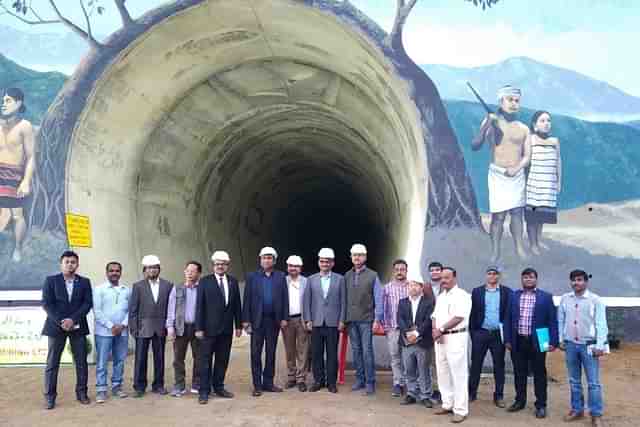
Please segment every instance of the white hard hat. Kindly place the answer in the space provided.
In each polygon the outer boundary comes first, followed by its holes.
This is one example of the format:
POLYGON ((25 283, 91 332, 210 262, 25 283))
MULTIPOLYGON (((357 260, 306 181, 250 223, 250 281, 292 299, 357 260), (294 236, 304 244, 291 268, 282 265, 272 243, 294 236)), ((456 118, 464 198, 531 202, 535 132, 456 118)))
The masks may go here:
POLYGON ((275 249, 272 247, 266 246, 268 247, 263 247, 260 251, 259 255, 260 257, 270 255, 274 257, 274 258, 277 257, 277 253, 275 249))
POLYGON ((151 266, 160 265, 161 264, 159 258, 155 255, 147 255, 143 257, 142 262, 142 266, 147 267, 151 266))
POLYGON ((367 254, 367 250, 365 246, 362 244, 354 244, 351 249, 350 251, 352 255, 355 254, 367 254))
POLYGON ((420 272, 413 272, 409 274, 407 278, 409 282, 416 282, 422 284, 424 284, 425 283, 422 275, 420 272))
POLYGON ((335 259, 335 254, 333 249, 329 248, 323 248, 319 251, 318 256, 320 258, 324 258, 335 259))
POLYGON ((213 261, 230 262, 230 258, 228 253, 225 251, 217 250, 219 251, 215 251, 211 257, 212 262, 213 261))
POLYGON ((303 266, 303 261, 301 257, 297 255, 292 255, 287 258, 286 263, 287 265, 298 266, 303 266))

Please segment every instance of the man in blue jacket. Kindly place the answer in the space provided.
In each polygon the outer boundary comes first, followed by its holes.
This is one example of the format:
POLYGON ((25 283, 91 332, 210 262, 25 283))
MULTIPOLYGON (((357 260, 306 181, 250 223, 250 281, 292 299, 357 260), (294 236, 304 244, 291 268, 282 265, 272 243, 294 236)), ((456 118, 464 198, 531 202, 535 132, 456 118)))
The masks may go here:
POLYGON ((61 273, 46 278, 42 293, 42 305, 47 315, 42 334, 48 337, 48 352, 45 373, 45 409, 54 409, 57 392, 57 381, 60 361, 67 339, 69 339, 76 369, 76 397, 79 402, 86 405, 90 403, 87 393, 88 372, 86 335, 90 334, 86 317, 93 304, 91 284, 89 280, 76 274, 79 264, 79 259, 77 253, 70 251, 65 251, 60 258, 61 268, 61 273))
POLYGON ((282 388, 275 385, 274 380, 277 341, 280 328, 286 328, 289 317, 289 307, 288 288, 285 273, 274 268, 277 254, 273 247, 265 247, 259 253, 260 269, 247 275, 245 283, 242 317, 243 327, 250 331, 251 364, 254 389, 252 393, 254 397, 262 396, 262 392, 282 392, 282 388), (265 347, 265 360, 264 371, 262 364, 262 353, 265 347))
POLYGON ((505 347, 512 352, 514 367, 516 396, 515 401, 508 409, 509 413, 525 409, 527 397, 526 393, 527 377, 530 363, 532 364, 534 377, 534 388, 536 399, 535 405, 536 409, 535 414, 537 418, 546 418, 547 391, 546 353, 555 350, 559 345, 557 314, 552 295, 537 288, 538 272, 532 268, 527 268, 521 273, 522 290, 514 291, 504 324, 504 335, 505 347), (538 336, 542 337, 548 334, 548 343, 540 342, 538 336))

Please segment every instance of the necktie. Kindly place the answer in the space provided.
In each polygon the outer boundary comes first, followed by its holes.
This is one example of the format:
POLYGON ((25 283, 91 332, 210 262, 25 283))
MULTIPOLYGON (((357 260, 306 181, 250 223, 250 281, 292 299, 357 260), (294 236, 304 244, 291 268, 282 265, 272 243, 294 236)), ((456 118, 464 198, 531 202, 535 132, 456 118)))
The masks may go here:
POLYGON ((223 301, 226 307, 226 302, 227 298, 224 285, 224 276, 219 276, 218 281, 219 286, 222 294, 223 296, 223 301))

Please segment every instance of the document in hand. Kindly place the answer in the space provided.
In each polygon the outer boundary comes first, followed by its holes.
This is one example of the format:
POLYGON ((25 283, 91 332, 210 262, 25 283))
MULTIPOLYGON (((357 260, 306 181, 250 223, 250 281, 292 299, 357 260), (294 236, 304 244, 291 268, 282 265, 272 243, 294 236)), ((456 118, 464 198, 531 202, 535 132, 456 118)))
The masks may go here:
POLYGON ((539 350, 542 352, 547 352, 549 349, 550 340, 550 336, 549 329, 547 328, 537 328, 536 330, 536 334, 539 346, 539 350))

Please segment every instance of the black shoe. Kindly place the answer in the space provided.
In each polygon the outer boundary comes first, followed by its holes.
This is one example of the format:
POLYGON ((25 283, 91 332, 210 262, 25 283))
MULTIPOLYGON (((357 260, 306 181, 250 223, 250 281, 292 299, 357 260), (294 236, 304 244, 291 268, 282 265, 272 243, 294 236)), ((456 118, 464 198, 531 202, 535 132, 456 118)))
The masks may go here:
POLYGON ((265 392, 279 393, 283 392, 283 389, 277 386, 273 385, 269 387, 264 387, 263 390, 265 392))
POLYGON ((305 392, 307 391, 307 387, 305 383, 302 383, 298 384, 298 390, 301 392, 305 392))
POLYGON ((328 387, 328 391, 332 393, 336 393, 338 392, 337 387, 336 385, 329 385, 328 387))
POLYGON ((320 390, 324 387, 324 384, 319 383, 315 383, 310 387, 309 391, 312 392, 316 392, 320 390))
POLYGON ((90 404, 90 400, 86 394, 85 394, 77 396, 77 399, 81 404, 86 405, 90 404))
POLYGON ((424 399, 419 402, 426 408, 431 409, 433 408, 433 402, 429 399, 424 399))
POLYGON ((522 402, 518 402, 516 401, 508 408, 507 409, 508 412, 515 412, 523 410, 525 408, 526 404, 522 402))
POLYGON ((252 393, 253 398, 254 397, 258 397, 262 396, 262 391, 260 389, 256 388, 255 387, 252 393))
POLYGON ((47 397, 45 400, 45 406, 44 404, 45 409, 50 410, 54 409, 55 407, 55 398, 51 398, 47 397))
POLYGON ((286 389, 288 389, 296 387, 297 384, 295 380, 291 380, 293 381, 288 381, 285 386, 286 389))
POLYGON ((199 396, 198 401, 199 404, 203 405, 208 403, 208 396, 199 396))
POLYGON ((535 413, 535 417, 540 419, 545 418, 546 418, 546 408, 542 407, 543 408, 536 408, 535 413))
POLYGON ((141 398, 143 397, 145 393, 144 391, 136 390, 134 393, 133 397, 136 398, 141 398))
POLYGON ((215 395, 222 398, 233 398, 234 396, 234 394, 224 389, 220 389, 220 390, 215 391, 215 395))
POLYGON ((399 403, 402 405, 409 405, 414 404, 417 402, 415 398, 409 395, 406 395, 404 399, 399 403))
POLYGON ((162 388, 153 389, 152 392, 153 393, 161 395, 167 395, 168 393, 168 392, 165 387, 160 387, 162 388))

